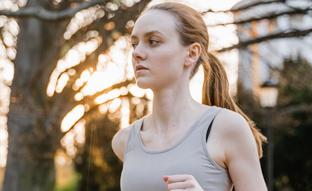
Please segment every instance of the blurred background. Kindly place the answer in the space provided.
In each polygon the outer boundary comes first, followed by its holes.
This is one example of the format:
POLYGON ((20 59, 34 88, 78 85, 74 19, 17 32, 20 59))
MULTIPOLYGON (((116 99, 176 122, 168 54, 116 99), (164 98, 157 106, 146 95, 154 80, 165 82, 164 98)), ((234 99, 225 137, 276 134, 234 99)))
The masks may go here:
MULTIPOLYGON (((151 111, 152 91, 138 88, 135 83, 131 62, 131 46, 128 37, 136 19, 144 7, 164 1, 129 0, 0 0, 0 191, 120 191, 119 181, 122 164, 111 151, 111 139, 115 133, 151 111)), ((260 159, 264 176, 270 191, 312 191, 312 183, 312 93, 312 0, 306 0, 190 0, 181 1, 201 12, 207 24, 210 37, 210 51, 214 52, 224 64, 230 81, 231 93, 243 109, 256 123, 258 127, 269 139, 269 143, 264 145, 264 157, 260 159)), ((201 68, 190 83, 191 95, 200 103, 203 73, 201 68)))

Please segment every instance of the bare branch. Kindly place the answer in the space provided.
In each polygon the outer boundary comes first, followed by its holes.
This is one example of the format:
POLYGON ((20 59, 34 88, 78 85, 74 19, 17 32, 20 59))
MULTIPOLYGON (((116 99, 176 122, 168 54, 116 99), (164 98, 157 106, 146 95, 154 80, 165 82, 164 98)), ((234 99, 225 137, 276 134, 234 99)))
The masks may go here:
POLYGON ((216 50, 216 52, 223 52, 238 48, 244 48, 248 46, 266 41, 275 39, 290 38, 297 37, 301 37, 309 35, 312 31, 312 27, 308 29, 302 30, 298 30, 296 29, 288 31, 284 31, 267 35, 263 36, 262 36, 248 40, 239 42, 239 43, 232 46, 216 50))
MULTIPOLYGON (((252 55, 256 55, 260 57, 261 60, 263 60, 265 65, 271 70, 269 71, 281 71, 281 69, 280 68, 276 66, 272 66, 272 64, 271 60, 263 55, 260 54, 260 55, 256 52, 251 49, 246 49, 246 52, 252 55)), ((278 54, 272 46, 270 49, 271 52, 275 52, 275 54, 278 54)))
POLYGON ((312 105, 304 104, 300 104, 302 105, 298 105, 290 106, 278 109, 278 113, 281 114, 290 114, 298 112, 301 112, 312 113, 312 105))
MULTIPOLYGON (((85 112, 83 117, 82 117, 78 120, 66 131, 62 133, 61 138, 61 139, 69 132, 83 119, 87 117, 93 113, 95 111, 99 109, 99 105, 100 106, 103 104, 108 103, 114 99, 116 99, 114 98, 110 100, 109 100, 104 103, 96 105, 93 105, 89 110, 85 112)), ((131 99, 129 98, 136 97, 134 96, 129 93, 128 94, 121 96, 117 97, 120 98, 126 98, 131 99)), ((141 98, 139 98, 144 100, 146 101, 149 101, 149 99, 145 96, 141 98)))
POLYGON ((115 89, 118 89, 122 87, 126 87, 131 84, 134 84, 135 82, 135 81, 133 78, 132 80, 128 80, 115 84, 108 88, 104 89, 103 90, 96 93, 90 96, 84 97, 86 98, 78 102, 76 102, 77 104, 90 103, 90 101, 91 101, 95 100, 93 99, 101 95, 109 92, 115 89))
MULTIPOLYGON (((119 31, 120 35, 124 35, 128 33, 127 29, 125 27, 128 21, 135 18, 142 9, 150 2, 149 0, 145 0, 145 1, 137 3, 131 7, 121 8, 114 12, 115 16, 109 19, 105 17, 96 20, 91 24, 87 26, 82 28, 71 37, 72 38, 68 40, 64 43, 71 45, 70 46, 75 43, 79 42, 84 38, 86 33, 91 30, 95 30, 99 32, 101 37, 103 38, 103 42, 95 53, 92 53, 92 57, 97 59, 98 55, 104 52, 109 49, 109 48, 117 39, 112 38, 114 32, 119 31), (111 30, 107 31, 103 28, 103 24, 108 23, 112 22, 116 25, 115 26, 114 30, 111 30), (123 17, 127 18, 128 19, 123 19, 123 17), (96 56, 93 55, 96 53, 96 56)), ((66 72, 70 69, 75 69, 77 72, 82 71, 89 66, 85 64, 84 65, 80 64, 74 67, 70 68, 63 72, 66 72)), ((86 61, 83 63, 90 63, 90 61, 86 61)))
POLYGON ((88 56, 86 60, 78 65, 72 68, 76 70, 76 74, 71 77, 66 87, 61 94, 55 94, 51 100, 52 106, 52 110, 57 112, 58 115, 62 116, 66 114, 76 103, 73 99, 67 99, 74 96, 77 91, 72 90, 72 85, 74 81, 77 77, 83 70, 87 68, 96 66, 97 62, 98 55, 106 51, 113 44, 116 39, 114 39, 112 33, 115 31, 120 31, 122 36, 127 32, 125 27, 127 20, 121 18, 124 17, 129 19, 129 20, 133 19, 137 14, 133 13, 139 13, 145 7, 149 0, 145 0, 141 3, 137 3, 130 7, 122 7, 116 11, 115 16, 109 19, 102 18, 95 21, 90 25, 82 31, 89 31, 90 29, 99 31, 100 34, 104 40, 97 49, 97 50, 88 56), (116 23, 115 30, 106 31, 103 27, 103 23, 110 22, 112 21, 116 23), (59 108, 60 105, 63 108, 59 108))
POLYGON ((282 3, 284 4, 285 2, 285 0, 269 0, 267 1, 258 1, 251 3, 250 3, 246 5, 235 8, 233 8, 229 10, 213 11, 215 10, 210 9, 201 13, 201 14, 212 13, 217 13, 234 12, 234 13, 237 12, 242 11, 248 9, 259 6, 260 5, 270 4, 279 3, 279 4, 282 3))
POLYGON ((233 24, 237 25, 242 24, 249 23, 254 21, 258 21, 268 19, 272 19, 280 16, 287 15, 303 14, 307 14, 308 12, 312 10, 312 9, 310 6, 309 8, 303 9, 299 9, 289 10, 277 13, 274 12, 266 14, 266 15, 249 18, 248 19, 240 20, 232 22, 218 24, 208 25, 206 26, 210 27, 221 26, 233 24))
POLYGON ((105 3, 105 1, 103 0, 90 0, 92 1, 87 1, 82 3, 78 6, 73 8, 69 8, 61 11, 50 11, 45 9, 41 7, 28 7, 19 9, 18 11, 0 10, 0 15, 4 15, 10 17, 20 18, 33 17, 37 18, 41 20, 55 21, 58 20, 68 19, 72 17, 78 12, 84 9, 90 8, 90 7, 101 4, 105 3))
MULTIPOLYGON (((122 87, 126 87, 130 84, 132 84, 134 83, 134 79, 130 80, 127 80, 113 85, 101 91, 94 94, 95 95, 88 96, 84 99, 78 102, 71 101, 70 100, 71 104, 65 103, 59 106, 65 105, 64 106, 64 107, 68 108, 63 110, 67 112, 74 107, 74 105, 84 104, 88 104, 90 107, 90 108, 88 112, 89 114, 93 108, 98 107, 98 106, 104 104, 94 104, 93 98, 106 93, 115 89, 118 89, 122 87)), ((72 129, 81 119, 79 119, 71 128, 64 133, 62 133, 61 137, 62 137, 72 129)), ((62 100, 57 100, 60 101, 64 101, 64 99, 62 100)), ((128 92, 128 94, 126 96, 130 94, 128 92)), ((60 113, 64 113, 63 111, 60 113)), ((109 99, 107 102, 110 101, 109 99)), ((86 116, 84 115, 85 116, 81 118, 83 118, 86 116)), ((59 116, 64 116, 62 115, 61 115, 59 116)), ((122 97, 121 95, 120 97, 122 97)), ((68 99, 67 101, 69 101, 68 99)))
MULTIPOLYGON (((69 129, 64 132, 62 132, 60 136, 61 136, 60 139, 62 139, 68 132, 72 131, 77 124, 83 119, 92 113, 99 108, 99 106, 103 104, 108 103, 116 98, 112 98, 114 99, 109 100, 104 103, 92 106, 89 110, 85 112, 83 116, 74 123, 69 129)), ((126 95, 118 97, 121 98, 128 97, 129 95, 129 93, 126 95)))
POLYGON ((137 3, 130 7, 124 8, 120 7, 117 11, 113 12, 112 12, 115 16, 111 18, 107 18, 107 16, 100 18, 96 20, 92 23, 91 24, 81 28, 68 40, 65 43, 70 45, 74 43, 71 42, 75 42, 80 41, 84 38, 86 33, 91 30, 98 30, 103 28, 103 24, 111 22, 115 23, 116 25, 114 29, 115 30, 128 32, 125 27, 128 21, 133 20, 136 18, 143 9, 150 1, 151 0, 145 0, 137 3), (123 18, 128 18, 126 19, 123 18))
MULTIPOLYGON (((108 103, 116 98, 113 98, 109 100, 104 103, 91 106, 89 110, 85 112, 83 116, 74 123, 67 131, 63 132, 62 131, 61 138, 61 139, 69 132, 74 129, 74 128, 81 120, 85 118, 91 114, 95 111, 98 110, 99 106, 103 105, 104 104, 108 103)), ((122 96, 117 97, 120 98, 127 98, 131 97, 130 93, 127 94, 122 96)))

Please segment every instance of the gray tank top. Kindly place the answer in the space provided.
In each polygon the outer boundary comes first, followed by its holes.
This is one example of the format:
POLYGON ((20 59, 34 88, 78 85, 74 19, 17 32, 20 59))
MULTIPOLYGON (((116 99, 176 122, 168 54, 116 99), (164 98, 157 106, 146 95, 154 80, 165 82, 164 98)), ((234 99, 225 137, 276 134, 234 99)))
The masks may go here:
POLYGON ((229 176, 228 171, 214 161, 210 156, 207 150, 206 141, 206 133, 208 128, 214 117, 222 108, 213 106, 201 116, 199 120, 195 122, 185 135, 174 145, 164 150, 156 151, 146 149, 140 135, 140 131, 144 117, 132 123, 127 146, 125 151, 123 167, 120 180, 121 191, 167 191, 166 185, 162 178, 164 175, 185 174, 193 175, 203 189, 205 191, 228 191, 232 190, 233 186, 229 176))

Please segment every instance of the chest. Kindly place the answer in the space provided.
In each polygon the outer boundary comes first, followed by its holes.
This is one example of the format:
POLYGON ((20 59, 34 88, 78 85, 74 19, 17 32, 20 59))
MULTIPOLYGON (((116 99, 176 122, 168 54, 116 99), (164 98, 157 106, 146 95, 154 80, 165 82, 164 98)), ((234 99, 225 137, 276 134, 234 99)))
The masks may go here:
MULTIPOLYGON (((176 132, 171 134, 167 134, 166 136, 157 136, 147 132, 145 133, 141 131, 140 132, 140 137, 142 145, 143 146, 145 150, 154 151, 162 151, 170 149, 174 147, 188 137, 189 132, 185 131, 176 132)), ((204 150, 205 149, 207 149, 212 159, 218 164, 224 168, 226 168, 224 150, 222 146, 222 142, 220 136, 219 138, 217 132, 212 132, 214 133, 211 133, 208 140, 210 142, 206 142, 204 150)), ((199 140, 202 138, 199 136, 195 139, 199 140)), ((194 148, 188 148, 191 150, 194 148)))
POLYGON ((184 138, 184 132, 176 132, 164 135, 156 135, 152 133, 145 132, 141 132, 140 130, 140 137, 142 145, 144 146, 146 150, 155 150, 159 151, 161 150, 165 150, 173 146, 179 142, 180 140, 184 138))
POLYGON ((174 149, 163 153, 158 153, 150 154, 133 151, 128 153, 125 161, 123 165, 123 169, 121 177, 121 186, 128 189, 123 190, 129 190, 138 191, 142 190, 146 191, 148 189, 141 189, 144 188, 153 188, 153 191, 167 191, 166 185, 163 180, 163 176, 167 175, 180 174, 190 174, 194 176, 199 181, 205 181, 205 174, 207 174, 207 162, 202 159, 199 154, 199 149, 195 150, 189 150, 182 152, 178 152, 174 149))

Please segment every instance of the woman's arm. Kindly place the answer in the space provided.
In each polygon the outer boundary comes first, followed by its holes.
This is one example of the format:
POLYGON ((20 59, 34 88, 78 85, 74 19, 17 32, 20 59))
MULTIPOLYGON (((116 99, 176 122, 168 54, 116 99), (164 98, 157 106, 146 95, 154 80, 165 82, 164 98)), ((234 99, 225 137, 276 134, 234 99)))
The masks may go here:
POLYGON ((224 161, 229 171, 230 176, 232 180, 236 191, 267 191, 267 189, 263 176, 258 155, 256 143, 251 130, 246 120, 239 114, 235 112, 225 109, 216 118, 215 126, 220 125, 222 139, 224 151, 225 161, 224 161))

